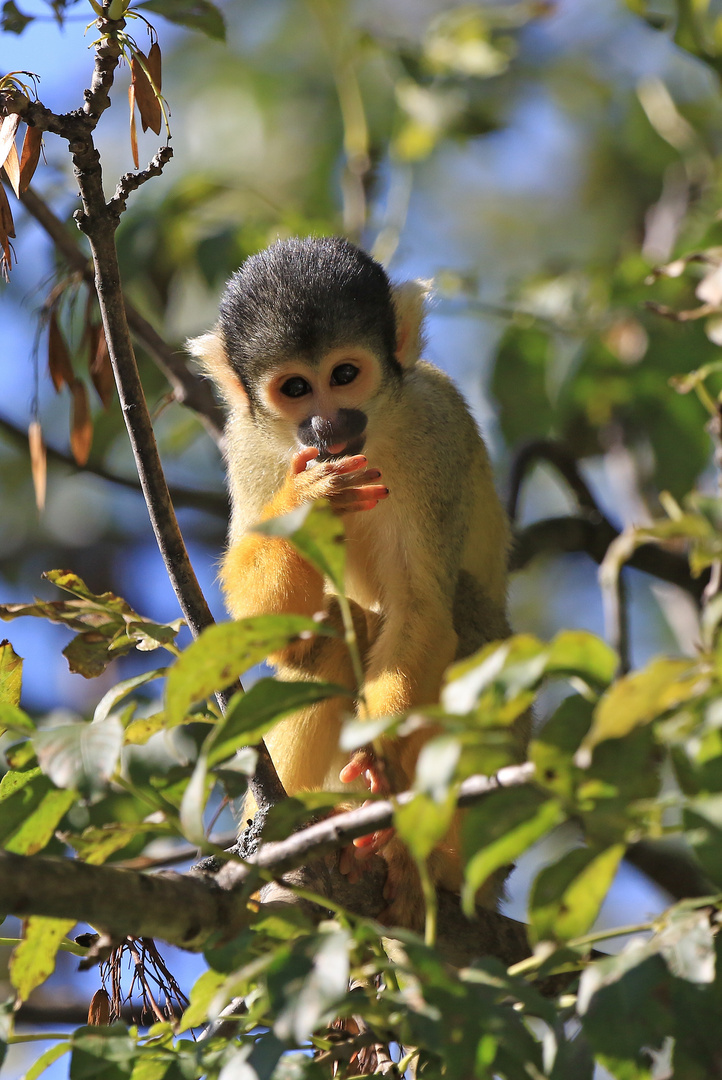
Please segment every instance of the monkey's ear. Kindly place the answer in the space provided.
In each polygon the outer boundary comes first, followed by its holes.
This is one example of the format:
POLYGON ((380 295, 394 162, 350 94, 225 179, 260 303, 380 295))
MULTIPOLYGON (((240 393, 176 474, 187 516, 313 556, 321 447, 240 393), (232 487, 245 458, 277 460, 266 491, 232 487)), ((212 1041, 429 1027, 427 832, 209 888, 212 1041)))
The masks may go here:
POLYGON ((186 348, 199 362, 203 372, 213 380, 230 409, 248 410, 248 398, 242 383, 229 362, 219 330, 215 330, 199 337, 186 341, 186 348))
POLYGON ((425 343, 423 325, 425 302, 431 291, 431 281, 414 280, 398 285, 392 286, 392 297, 396 319, 396 331, 397 337, 396 356, 402 368, 406 370, 411 369, 420 355, 425 343))

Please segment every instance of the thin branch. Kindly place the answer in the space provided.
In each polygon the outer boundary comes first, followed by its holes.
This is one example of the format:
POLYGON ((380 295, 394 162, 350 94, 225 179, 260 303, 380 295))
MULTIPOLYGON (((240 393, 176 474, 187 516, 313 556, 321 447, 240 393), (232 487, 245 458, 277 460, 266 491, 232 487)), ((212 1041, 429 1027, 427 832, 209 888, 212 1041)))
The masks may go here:
POLYGON ((145 169, 123 174, 118 182, 114 196, 108 204, 108 211, 119 216, 125 211, 130 194, 152 178, 160 175, 165 165, 171 158, 173 154, 172 148, 168 145, 161 147, 145 169))
MULTIPOLYGON (((224 419, 222 410, 213 397, 209 383, 194 372, 183 354, 172 349, 137 309, 126 300, 125 304, 127 320, 134 337, 164 374, 172 388, 175 400, 196 412, 216 444, 222 445, 224 419)), ((91 262, 80 248, 77 240, 37 193, 29 187, 20 197, 24 207, 46 232, 71 269, 81 274, 88 284, 95 285, 91 262)))
MULTIPOLYGON (((50 461, 67 466, 75 472, 89 473, 109 482, 140 494, 142 493, 137 477, 125 477, 107 470, 98 464, 90 462, 83 466, 78 466, 73 457, 45 444, 47 457, 50 461)), ((222 495, 215 496, 209 492, 203 492, 181 486, 175 485, 169 489, 175 505, 198 509, 225 518, 228 514, 227 499, 222 495)), ((0 414, 0 429, 21 449, 27 452, 28 446, 27 432, 0 414)))
MULTIPOLYGON (((170 498, 133 350, 122 291, 115 239, 119 218, 119 203, 109 207, 105 202, 100 157, 92 137, 98 118, 110 103, 109 92, 121 53, 118 35, 125 27, 125 19, 113 20, 103 16, 96 20, 102 37, 96 42, 94 67, 90 88, 84 92, 85 102, 83 110, 58 116, 14 89, 0 93, 0 105, 5 112, 16 113, 29 123, 67 138, 83 207, 73 215, 79 227, 89 238, 95 273, 95 287, 118 394, 153 530, 170 580, 184 616, 194 637, 214 622, 187 553, 170 498)), ((269 807, 286 795, 264 742, 257 744, 257 768, 250 783, 262 820, 269 807)), ((231 687, 217 695, 223 712, 235 687, 231 687)), ((104 0, 104 13, 110 8, 109 0, 104 0)))
POLYGON ((552 465, 567 483, 575 497, 580 509, 587 511, 591 521, 605 519, 590 489, 581 475, 576 459, 559 443, 552 440, 539 439, 528 442, 519 449, 515 455, 510 473, 507 509, 510 520, 515 521, 518 510, 518 504, 521 487, 532 467, 540 461, 545 461, 552 465))
MULTIPOLYGON (((585 553, 600 565, 609 546, 620 534, 607 520, 594 523, 585 518, 569 516, 542 520, 533 523, 516 533, 510 564, 511 572, 521 570, 538 555, 580 552, 585 553)), ((695 578, 691 575, 687 559, 656 544, 648 543, 637 547, 627 561, 628 565, 677 586, 690 594, 697 604, 701 603, 708 576, 706 572, 695 578)))
MULTIPOLYGON (((242 888, 253 882, 254 865, 230 861, 218 875, 201 874, 181 875, 169 872, 147 875, 109 866, 94 866, 71 859, 16 855, 0 851, 0 911, 21 916, 40 915, 84 921, 115 936, 152 936, 186 948, 199 948, 216 933, 231 938, 247 921, 247 898, 242 888)), ((394 806, 386 800, 333 817, 298 833, 287 840, 263 846, 252 862, 276 876, 284 873, 284 881, 325 896, 359 914, 376 917, 388 904, 383 895, 387 867, 379 856, 372 858, 361 882, 352 885, 336 868, 336 850, 350 839, 391 823, 394 806), (332 853, 328 862, 318 861, 322 853, 332 853), (315 862, 296 870, 311 857, 315 862)), ((472 956, 492 954, 511 964, 530 955, 525 926, 497 912, 480 908, 472 921, 462 916, 458 897, 441 889, 439 896, 439 946, 451 963, 468 963, 472 956)), ((500 787, 527 784, 533 775, 533 766, 528 764, 502 769, 496 778, 472 777, 461 786, 460 805, 475 804, 500 787)), ((282 885, 263 889, 263 903, 292 903, 282 885)), ((414 796, 409 791, 397 799, 403 803, 414 796)))
MULTIPOLYGON (((359 808, 329 817, 298 832, 283 840, 264 844, 249 861, 260 868, 279 874, 336 850, 357 838, 390 826, 393 821, 394 807, 405 804, 414 798, 415 792, 406 792, 394 797, 393 801, 385 799, 371 802, 359 808)), ((534 774, 534 767, 530 762, 501 769, 494 777, 476 775, 461 783, 458 801, 459 808, 476 804, 491 792, 503 787, 521 786, 530 782, 534 774)), ((229 861, 217 876, 218 885, 230 889, 244 879, 246 872, 243 864, 229 861)))

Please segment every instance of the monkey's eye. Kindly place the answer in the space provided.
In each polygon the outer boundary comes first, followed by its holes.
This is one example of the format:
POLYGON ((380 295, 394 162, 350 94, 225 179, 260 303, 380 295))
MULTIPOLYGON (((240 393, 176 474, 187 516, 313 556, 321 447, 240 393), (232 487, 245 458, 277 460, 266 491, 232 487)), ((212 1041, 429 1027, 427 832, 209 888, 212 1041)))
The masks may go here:
POLYGON ((280 388, 282 394, 290 398, 299 398, 311 392, 310 384, 303 378, 299 376, 293 376, 286 380, 280 388))
POLYGON ((347 385, 354 381, 359 372, 359 368, 355 365, 351 363, 344 363, 334 367, 331 377, 331 385, 347 385))

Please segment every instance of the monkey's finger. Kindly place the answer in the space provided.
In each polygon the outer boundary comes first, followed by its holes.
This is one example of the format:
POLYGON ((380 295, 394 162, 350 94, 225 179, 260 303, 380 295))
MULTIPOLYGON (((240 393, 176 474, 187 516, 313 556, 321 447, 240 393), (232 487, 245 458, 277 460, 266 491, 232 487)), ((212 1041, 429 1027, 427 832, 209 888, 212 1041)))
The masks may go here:
POLYGON ((341 507, 352 505, 357 502, 376 501, 386 498, 389 494, 389 489, 382 485, 373 485, 369 484, 358 487, 346 488, 332 496, 335 505, 341 507))
POLYGON ((328 472, 339 475, 357 471, 365 467, 368 463, 367 458, 363 455, 356 455, 354 456, 340 459, 326 463, 326 468, 328 472))
POLYGON ((318 457, 319 451, 317 447, 305 447, 300 451, 293 455, 291 462, 291 473, 297 475, 304 472, 308 463, 318 457))
POLYGON ((355 839, 353 843, 356 853, 356 857, 364 861, 380 850, 390 842, 394 835, 394 828, 387 828, 375 832, 355 839))

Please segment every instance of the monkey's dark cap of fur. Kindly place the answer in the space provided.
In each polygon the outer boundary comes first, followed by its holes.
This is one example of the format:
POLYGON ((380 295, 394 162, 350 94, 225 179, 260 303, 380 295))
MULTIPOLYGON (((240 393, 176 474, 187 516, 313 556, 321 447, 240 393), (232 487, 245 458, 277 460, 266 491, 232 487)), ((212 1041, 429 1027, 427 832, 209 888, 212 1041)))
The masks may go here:
POLYGON ((384 269, 365 252, 339 236, 283 240, 247 259, 229 282, 220 304, 220 325, 228 357, 251 395, 256 372, 267 370, 269 364, 294 356, 314 364, 331 348, 355 344, 365 345, 395 366, 396 328, 390 285, 384 269))

